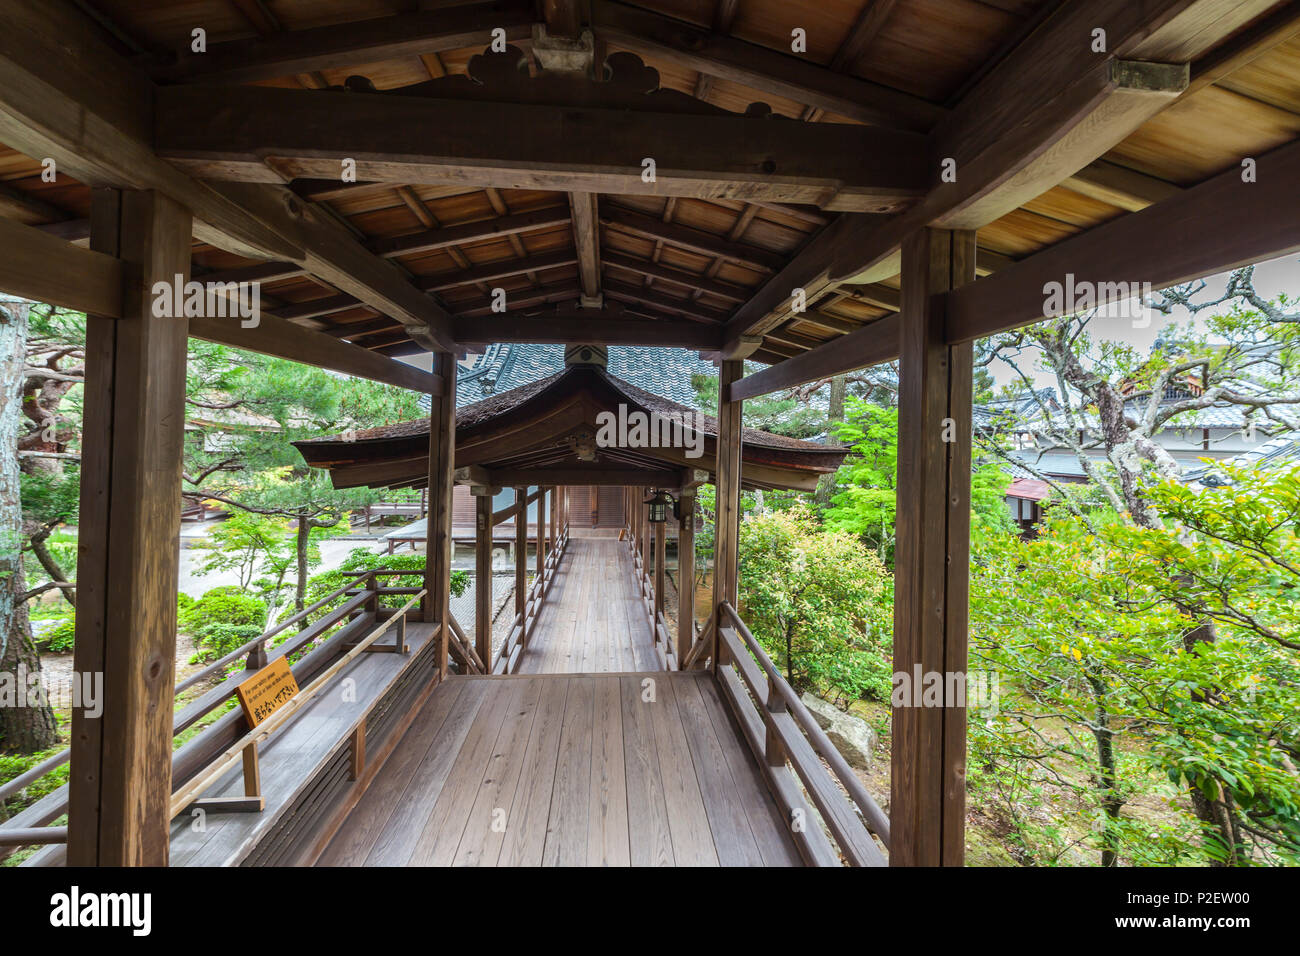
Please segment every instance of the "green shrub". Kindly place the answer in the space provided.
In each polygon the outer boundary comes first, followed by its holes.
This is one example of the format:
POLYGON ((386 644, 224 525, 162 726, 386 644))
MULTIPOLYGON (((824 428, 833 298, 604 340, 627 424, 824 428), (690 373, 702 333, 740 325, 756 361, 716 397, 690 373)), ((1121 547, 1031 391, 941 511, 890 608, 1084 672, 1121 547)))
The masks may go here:
POLYGON ((197 660, 211 660, 217 658, 262 632, 267 610, 264 602, 246 593, 236 585, 231 585, 210 589, 197 600, 187 603, 179 600, 178 627, 193 637, 198 648, 197 660))
POLYGON ((74 646, 75 628, 75 617, 70 612, 66 617, 54 626, 46 629, 34 636, 34 643, 38 651, 42 653, 58 654, 72 651, 74 646))

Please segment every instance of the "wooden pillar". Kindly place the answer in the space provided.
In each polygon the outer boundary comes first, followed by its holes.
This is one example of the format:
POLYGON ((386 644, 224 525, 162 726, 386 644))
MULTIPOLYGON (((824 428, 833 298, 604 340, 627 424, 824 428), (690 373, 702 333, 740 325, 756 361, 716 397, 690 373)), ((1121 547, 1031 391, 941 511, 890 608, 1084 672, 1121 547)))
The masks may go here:
POLYGON ((695 593, 694 581, 695 573, 695 546, 694 537, 695 515, 695 494, 693 490, 681 494, 679 509, 681 513, 678 540, 678 589, 679 595, 678 614, 677 657, 680 667, 690 649, 694 639, 695 593))
POLYGON ((536 538, 536 577, 539 582, 543 579, 545 564, 546 518, 546 488, 539 486, 538 492, 536 538))
POLYGON ((81 707, 72 712, 67 863, 71 866, 168 865, 173 712, 184 406, 188 326, 185 318, 153 315, 153 283, 189 280, 191 214, 173 200, 153 192, 97 189, 92 198, 91 247, 130 264, 121 320, 88 316, 77 578, 78 583, 74 667, 84 680, 101 679, 102 712, 91 718, 81 707))
MULTIPOLYGON (((738 597, 738 543, 740 512, 742 423, 743 402, 730 402, 730 385, 743 376, 743 360, 724 360, 720 367, 716 481, 716 504, 713 595, 714 615, 723 601, 736 605, 738 597)), ((715 640, 714 669, 718 665, 723 654, 721 642, 715 640)))
POLYGON ((664 609, 664 594, 666 583, 665 567, 666 563, 666 523, 659 523, 654 525, 654 544, 655 548, 654 567, 655 597, 654 618, 657 623, 660 614, 664 609))
POLYGON ((472 488, 476 506, 475 589, 476 610, 475 621, 476 649, 480 658, 490 669, 491 665, 492 622, 491 618, 493 602, 491 557, 492 549, 492 497, 490 488, 476 486, 472 488))
POLYGON ((427 592, 424 604, 424 621, 438 625, 437 665, 440 678, 447 675, 450 632, 450 581, 454 551, 452 518, 455 462, 455 408, 457 361, 454 353, 438 352, 433 355, 432 370, 443 378, 443 395, 432 397, 428 462, 428 494, 426 520, 426 565, 423 585, 427 592))
POLYGON ((550 500, 549 504, 550 512, 550 519, 548 525, 548 533, 547 538, 550 550, 554 550, 557 535, 558 515, 558 486, 553 486, 550 490, 550 500))
MULTIPOLYGON (((894 672, 910 675, 940 674, 944 688, 950 686, 949 675, 966 675, 972 400, 972 345, 945 346, 945 317, 934 295, 975 279, 975 233, 925 229, 903 243, 899 413, 898 497, 896 527, 894 628, 894 672)), ((940 707, 924 707, 914 698, 892 709, 891 865, 962 866, 964 859, 966 709, 953 700, 940 707)))
POLYGON ((527 520, 527 506, 528 490, 527 486, 515 487, 515 501, 519 506, 519 510, 515 517, 515 604, 516 614, 523 616, 526 612, 527 590, 526 578, 527 520))

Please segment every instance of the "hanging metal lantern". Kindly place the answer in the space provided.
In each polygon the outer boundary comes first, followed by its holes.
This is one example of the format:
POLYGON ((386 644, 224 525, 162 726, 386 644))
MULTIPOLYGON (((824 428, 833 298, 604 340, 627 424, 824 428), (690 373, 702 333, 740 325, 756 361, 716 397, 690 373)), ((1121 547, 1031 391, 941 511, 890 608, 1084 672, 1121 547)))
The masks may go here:
POLYGON ((673 502, 671 496, 663 490, 657 490, 644 502, 648 507, 648 522, 655 524, 665 523, 667 519, 668 509, 673 502))

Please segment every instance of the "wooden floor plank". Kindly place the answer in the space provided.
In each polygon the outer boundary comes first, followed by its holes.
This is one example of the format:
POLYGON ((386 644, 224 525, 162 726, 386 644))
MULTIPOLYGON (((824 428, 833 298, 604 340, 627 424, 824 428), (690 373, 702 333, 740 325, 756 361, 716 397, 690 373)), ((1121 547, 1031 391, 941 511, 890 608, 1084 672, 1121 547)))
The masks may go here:
POLYGON ((661 670, 661 666, 654 646, 653 635, 641 606, 628 551, 614 536, 571 536, 553 585, 538 615, 536 629, 523 654, 519 670, 520 674, 595 673, 661 670))
POLYGON ((651 714, 675 859, 678 866, 716 866, 719 862, 708 818, 677 702, 673 680, 660 678, 656 680, 656 700, 647 704, 651 714))
POLYGON ((496 693, 488 692, 484 705, 480 708, 453 764, 441 792, 416 840, 410 859, 410 865, 429 866, 445 866, 451 863, 466 827, 487 767, 509 714, 516 709, 531 682, 525 681, 511 681, 502 684, 496 693))
POLYGON ((357 803, 318 861, 320 865, 348 865, 365 859, 397 806, 398 802, 449 716, 462 701, 466 686, 463 682, 449 681, 436 688, 413 722, 409 731, 390 755, 383 769, 357 803))
POLYGON ((543 690, 525 754, 519 782, 512 804, 506 830, 498 858, 499 866, 537 866, 541 864, 549 819, 553 783, 568 692, 572 681, 562 677, 550 677, 542 682, 543 690))
POLYGON ((674 866, 675 859, 651 712, 652 704, 643 699, 643 682, 655 678, 623 677, 620 682, 629 825, 629 846, 632 866, 674 866))
POLYGON ((488 685, 463 678, 451 678, 447 683, 466 681, 461 704, 445 721, 442 731, 437 735, 399 798, 395 809, 366 859, 366 865, 405 865, 409 863, 414 849, 414 836, 419 833, 440 796, 463 744, 488 696, 488 685))
POLYGON ((590 807, 591 760, 594 729, 594 683, 590 678, 573 682, 569 691, 558 753, 542 864, 546 866, 577 866, 587 864, 588 819, 590 807))
POLYGON ((765 866, 803 866, 803 861, 790 834, 790 822, 784 817, 763 780, 762 771, 755 763, 753 754, 742 736, 713 678, 695 684, 704 711, 722 748, 735 788, 732 799, 744 809, 765 866))
POLYGON ((322 857, 322 864, 439 865, 788 865, 800 862, 791 837, 710 675, 701 673, 453 677, 437 688, 322 857))
POLYGON ((622 723, 621 684, 617 677, 601 677, 593 679, 595 693, 593 739, 591 755, 587 847, 587 864, 595 866, 630 866, 629 825, 622 723))
POLYGON ((509 813, 524 761, 524 757, 543 688, 542 680, 522 681, 523 690, 518 702, 508 715, 484 774, 483 779, 453 860, 453 865, 476 866, 496 864, 505 830, 509 823, 509 813))
POLYGON ((764 861, 752 831, 749 818, 741 801, 737 799, 737 786, 728 764, 723 741, 719 739, 701 698, 701 683, 713 683, 713 677, 706 673, 684 675, 673 683, 680 715, 694 762, 695 768, 719 861, 724 866, 761 866, 764 861))

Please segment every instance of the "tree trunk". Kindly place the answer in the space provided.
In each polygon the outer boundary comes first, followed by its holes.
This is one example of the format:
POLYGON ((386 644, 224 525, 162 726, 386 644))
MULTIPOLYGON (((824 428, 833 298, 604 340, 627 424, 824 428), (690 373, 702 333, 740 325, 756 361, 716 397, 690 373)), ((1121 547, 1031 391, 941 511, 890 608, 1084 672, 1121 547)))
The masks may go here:
MULTIPOLYGON (((299 514, 296 537, 296 550, 297 578, 295 588, 295 613, 301 612, 305 606, 305 600, 309 560, 309 540, 312 523, 304 511, 299 514)), ((305 618, 299 625, 300 631, 306 624, 305 618)))
MULTIPOLYGON (((834 425, 843 423, 845 419, 845 402, 847 390, 847 374, 842 374, 831 378, 828 414, 828 437, 834 439, 834 425)), ((829 509, 836 485, 836 474, 832 472, 820 477, 814 495, 815 506, 821 510, 829 509)))
MULTIPOLYGON (((1190 800, 1194 814, 1208 829, 1205 838, 1212 866, 1230 866, 1247 865, 1249 860, 1248 850, 1243 845, 1233 817, 1231 798, 1219 783, 1219 798, 1214 800, 1207 797, 1193 781, 1188 790, 1190 800)), ((1212 620, 1190 630, 1183 637, 1184 648, 1189 653, 1197 653, 1198 645, 1214 643, 1217 636, 1212 620)), ((1208 694, 1213 692, 1212 688, 1208 690, 1195 690, 1190 694, 1193 700, 1206 706, 1208 694)))
POLYGON ((30 753, 52 747, 58 740, 53 712, 45 698, 32 701, 26 691, 30 680, 41 680, 40 660, 31 639, 26 604, 20 597, 27 590, 22 561, 22 523, 20 473, 16 451, 21 419, 21 394, 26 353, 27 317, 28 304, 10 302, 0 305, 0 427, 0 680, 10 683, 18 698, 0 707, 0 752, 30 753), (19 681, 19 675, 31 675, 19 681))
POLYGON ((1117 826, 1124 801, 1119 793, 1117 761, 1114 746, 1114 732, 1110 723, 1110 716, 1104 705, 1107 691, 1105 682, 1090 674, 1087 678, 1096 699, 1095 722, 1092 730, 1097 746, 1099 769, 1097 781, 1103 813, 1102 852, 1101 864, 1104 868, 1117 866, 1120 844, 1119 832, 1117 826))

